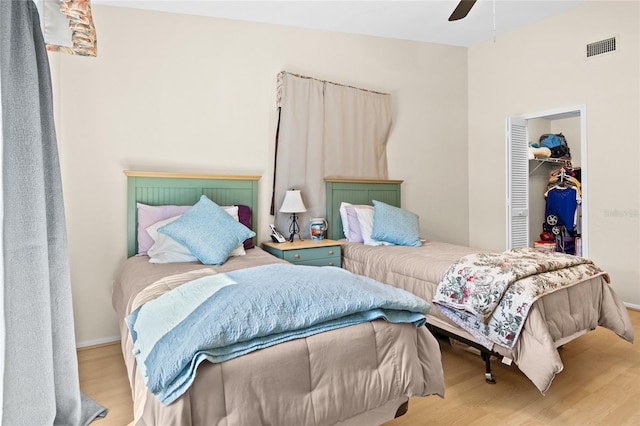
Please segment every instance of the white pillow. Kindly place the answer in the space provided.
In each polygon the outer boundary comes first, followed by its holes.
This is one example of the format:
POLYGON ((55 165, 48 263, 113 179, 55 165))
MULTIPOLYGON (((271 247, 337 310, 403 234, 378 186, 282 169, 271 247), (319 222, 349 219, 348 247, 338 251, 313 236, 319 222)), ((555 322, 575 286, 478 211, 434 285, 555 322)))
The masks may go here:
POLYGON ((345 202, 341 202, 340 206, 339 211, 341 218, 344 236, 344 237, 348 239, 349 237, 349 226, 347 213, 346 208, 347 206, 351 206, 352 204, 345 202))
MULTIPOLYGON (((182 215, 178 215, 155 223, 146 228, 147 234, 154 240, 154 244, 150 248, 147 253, 150 263, 173 263, 199 261, 186 247, 167 235, 157 232, 158 228, 166 225, 178 219, 182 215)), ((239 221, 238 206, 221 206, 234 220, 239 221)), ((244 256, 246 253, 243 243, 230 253, 230 256, 244 256)))
POLYGON ((358 219, 360 225, 360 229, 363 239, 364 245, 395 245, 392 243, 386 242, 373 239, 371 236, 373 228, 374 214, 374 210, 369 208, 366 209, 362 208, 355 208, 358 219))
POLYGON ((198 260, 186 247, 164 234, 158 233, 157 229, 178 219, 180 215, 157 222, 146 228, 147 232, 154 242, 147 252, 150 263, 165 263, 192 262, 198 260))

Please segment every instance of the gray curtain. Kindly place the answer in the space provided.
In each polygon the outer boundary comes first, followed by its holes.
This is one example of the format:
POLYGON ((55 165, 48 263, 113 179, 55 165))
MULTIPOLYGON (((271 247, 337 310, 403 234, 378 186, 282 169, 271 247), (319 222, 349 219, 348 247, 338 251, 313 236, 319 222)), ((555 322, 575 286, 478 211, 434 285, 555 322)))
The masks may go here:
POLYGON ((278 212, 287 189, 300 189, 307 211, 299 215, 302 237, 309 238, 309 222, 311 218, 326 216, 324 177, 338 177, 380 179, 388 179, 386 145, 391 126, 391 95, 375 92, 288 73, 282 71, 278 76, 278 104, 280 111, 276 144, 274 183, 271 214, 275 215, 275 226, 287 237, 290 215, 278 212))
POLYGON ((2 105, 2 175, 3 233, 2 250, 4 305, 4 352, 2 406, 2 425, 86 425, 98 415, 105 415, 105 410, 80 392, 76 351, 62 190, 52 105, 52 92, 49 65, 36 7, 30 0, 1 0, 0 5, 0 93, 2 105))

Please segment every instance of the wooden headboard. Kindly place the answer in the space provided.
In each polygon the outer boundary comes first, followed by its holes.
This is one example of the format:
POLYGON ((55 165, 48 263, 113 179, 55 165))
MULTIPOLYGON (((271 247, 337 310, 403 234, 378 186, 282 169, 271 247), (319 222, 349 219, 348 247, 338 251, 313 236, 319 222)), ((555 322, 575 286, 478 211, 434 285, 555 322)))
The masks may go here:
POLYGON ((378 180, 335 178, 325 178, 326 196, 326 217, 328 224, 328 238, 336 240, 344 238, 342 227, 342 222, 339 211, 341 202, 345 202, 353 204, 362 204, 373 205, 372 201, 375 200, 399 207, 401 206, 401 188, 402 180, 378 180))
POLYGON ((131 257, 137 253, 137 212, 136 203, 142 203, 150 205, 194 205, 203 194, 219 205, 235 205, 240 204, 250 206, 252 213, 252 227, 254 231, 258 228, 258 182, 261 176, 246 176, 195 174, 156 172, 132 171, 125 171, 128 187, 127 212, 127 236, 128 256, 131 257))

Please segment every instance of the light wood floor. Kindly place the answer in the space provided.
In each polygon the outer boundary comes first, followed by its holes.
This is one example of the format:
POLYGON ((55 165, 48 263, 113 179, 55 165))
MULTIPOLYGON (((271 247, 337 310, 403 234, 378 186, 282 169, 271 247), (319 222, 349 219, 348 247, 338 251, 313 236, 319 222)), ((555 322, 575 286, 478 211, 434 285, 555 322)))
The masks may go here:
MULTIPOLYGON (((457 346, 442 342, 442 357, 445 375, 446 394, 444 399, 433 397, 411 399, 408 413, 384 426, 448 425, 640 425, 640 343, 630 344, 606 329, 598 329, 564 346, 560 351, 565 368, 555 379, 548 393, 544 397, 515 366, 506 366, 493 358, 492 367, 497 384, 486 384, 484 380, 484 364, 479 356, 457 346)), ((123 426, 132 422, 132 401, 119 343, 78 350, 81 390, 110 410, 106 418, 94 421, 95 426, 123 426)), ((640 311, 630 311, 636 336, 640 336, 640 311)))

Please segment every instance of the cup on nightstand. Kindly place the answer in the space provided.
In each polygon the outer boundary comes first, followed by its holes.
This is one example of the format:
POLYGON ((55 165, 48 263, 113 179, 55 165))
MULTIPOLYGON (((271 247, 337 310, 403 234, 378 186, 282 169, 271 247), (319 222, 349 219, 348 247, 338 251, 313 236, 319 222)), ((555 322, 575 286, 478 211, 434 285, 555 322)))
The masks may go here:
POLYGON ((323 218, 312 218, 310 222, 310 231, 311 239, 315 241, 323 240, 326 231, 328 227, 327 221, 323 218))

